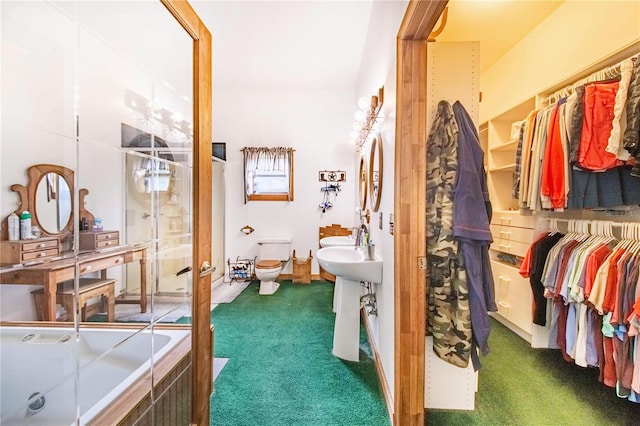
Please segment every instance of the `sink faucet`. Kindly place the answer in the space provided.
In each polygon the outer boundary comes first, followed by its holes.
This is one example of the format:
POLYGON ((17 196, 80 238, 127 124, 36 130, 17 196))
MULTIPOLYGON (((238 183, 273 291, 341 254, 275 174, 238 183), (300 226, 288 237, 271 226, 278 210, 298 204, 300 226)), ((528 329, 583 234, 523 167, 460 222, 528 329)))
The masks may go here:
POLYGON ((362 241, 363 235, 365 232, 368 236, 369 231, 366 225, 363 222, 360 227, 358 231, 356 236, 355 247, 357 249, 359 249, 362 241))

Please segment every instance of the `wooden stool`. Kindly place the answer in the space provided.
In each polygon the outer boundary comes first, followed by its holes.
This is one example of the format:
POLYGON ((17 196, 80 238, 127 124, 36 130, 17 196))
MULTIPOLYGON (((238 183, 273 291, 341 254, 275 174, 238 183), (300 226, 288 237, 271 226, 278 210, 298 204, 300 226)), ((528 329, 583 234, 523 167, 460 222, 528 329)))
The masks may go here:
MULTIPOLYGON (((107 319, 108 322, 113 322, 115 318, 115 280, 111 279, 91 278, 80 278, 78 298, 78 304, 81 308, 81 321, 86 321, 86 305, 89 300, 96 297, 101 297, 102 309, 104 310, 106 303, 107 319)), ((75 321, 73 305, 73 301, 75 294, 74 281, 67 281, 58 285, 56 296, 56 302, 60 304, 67 312, 68 321, 75 321)), ((40 289, 32 292, 36 307, 36 312, 39 320, 43 318, 44 306, 44 290, 40 289)))

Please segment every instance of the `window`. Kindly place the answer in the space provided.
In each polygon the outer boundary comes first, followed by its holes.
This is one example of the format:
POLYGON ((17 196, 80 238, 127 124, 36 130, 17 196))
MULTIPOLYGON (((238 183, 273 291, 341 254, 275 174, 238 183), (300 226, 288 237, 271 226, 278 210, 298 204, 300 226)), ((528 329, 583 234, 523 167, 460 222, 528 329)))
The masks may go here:
POLYGON ((282 147, 271 148, 263 147, 246 147, 242 149, 244 156, 244 182, 245 186, 244 197, 245 202, 250 201, 293 201, 293 149, 282 147))

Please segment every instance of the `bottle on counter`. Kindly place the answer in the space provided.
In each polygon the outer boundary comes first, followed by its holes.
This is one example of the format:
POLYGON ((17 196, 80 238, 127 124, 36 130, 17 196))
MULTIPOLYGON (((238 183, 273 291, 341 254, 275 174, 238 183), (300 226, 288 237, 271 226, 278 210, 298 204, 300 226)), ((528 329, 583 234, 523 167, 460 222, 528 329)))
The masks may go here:
POLYGON ((14 211, 8 218, 8 239, 14 241, 20 239, 20 219, 17 214, 16 215, 14 211))
POLYGON ((27 239, 31 237, 31 216, 29 212, 27 211, 23 211, 20 217, 20 239, 27 239))

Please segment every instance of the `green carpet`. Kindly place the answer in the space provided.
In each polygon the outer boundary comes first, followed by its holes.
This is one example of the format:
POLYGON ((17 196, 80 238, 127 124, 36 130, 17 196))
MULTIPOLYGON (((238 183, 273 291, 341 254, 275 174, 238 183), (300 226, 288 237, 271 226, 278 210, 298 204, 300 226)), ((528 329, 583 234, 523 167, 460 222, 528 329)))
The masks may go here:
POLYGON ((366 342, 366 333, 361 329, 360 362, 343 361, 331 354, 335 315, 332 311, 333 284, 317 280, 309 285, 294 285, 289 281, 283 281, 279 290, 273 296, 258 296, 258 282, 251 283, 232 303, 219 305, 212 312, 212 322, 215 327, 214 356, 230 359, 214 383, 214 391, 211 398, 211 425, 221 426, 236 425, 299 425, 304 426, 323 425, 389 425, 388 413, 379 385, 369 346, 366 342))
POLYGON ((598 381, 598 368, 585 369, 564 361, 558 350, 542 349, 532 349, 529 344, 492 318, 490 341, 491 353, 482 359, 482 367, 479 374, 479 391, 476 396, 476 411, 466 412, 428 410, 425 421, 429 425, 551 425, 555 426, 566 425, 576 426, 589 425, 640 425, 640 405, 617 397, 614 390, 605 386, 598 381))

